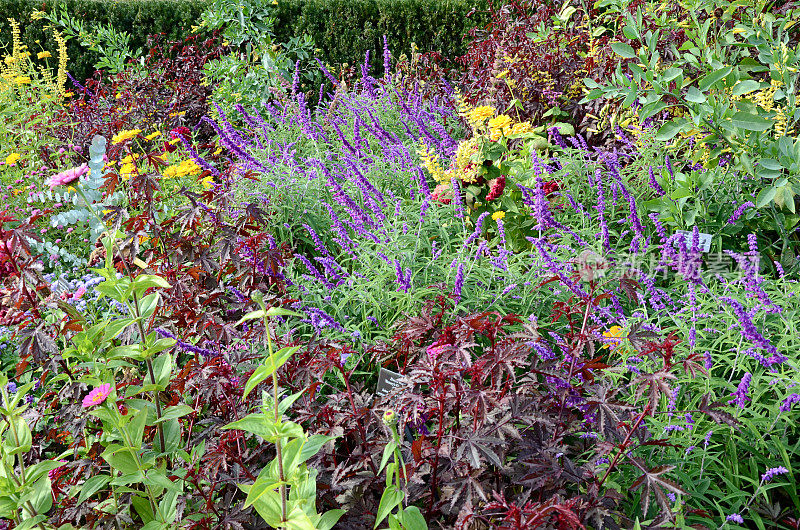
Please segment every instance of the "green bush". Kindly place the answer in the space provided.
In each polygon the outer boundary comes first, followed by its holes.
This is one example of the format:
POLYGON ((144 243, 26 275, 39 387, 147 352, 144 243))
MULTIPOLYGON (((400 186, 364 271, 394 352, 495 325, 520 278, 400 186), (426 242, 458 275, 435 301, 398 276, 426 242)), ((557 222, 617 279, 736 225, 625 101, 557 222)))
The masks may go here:
POLYGON ((323 60, 331 64, 356 63, 363 61, 366 51, 370 51, 371 62, 382 73, 383 35, 387 37, 390 49, 397 55, 410 51, 413 41, 421 51, 439 51, 447 58, 465 53, 468 40, 464 38, 469 30, 484 23, 488 18, 485 0, 282 0, 277 3, 275 33, 277 42, 286 42, 290 37, 307 33, 313 38, 323 60))
MULTIPOLYGON (((387 36, 391 49, 397 54, 410 51, 412 41, 423 51, 441 51, 445 56, 452 57, 464 53, 467 41, 463 38, 471 28, 483 23, 486 18, 486 0, 281 0, 275 8, 275 30, 276 42, 287 42, 289 38, 307 33, 313 38, 322 60, 328 64, 359 63, 369 49, 373 64, 382 72, 383 35, 387 36)), ((181 38, 188 34, 210 2, 206 0, 144 0, 117 2, 102 0, 0 0, 0 47, 11 45, 11 31, 6 18, 15 18, 22 26, 22 40, 34 53, 46 49, 55 55, 56 46, 43 21, 31 21, 31 14, 38 10, 50 11, 57 6, 67 6, 68 13, 81 20, 113 25, 113 29, 131 34, 130 48, 144 48, 149 34, 164 33, 171 39, 181 38)), ((92 76, 100 54, 87 50, 72 38, 69 42, 70 73, 80 81, 92 76)))
MULTIPOLYGON (((66 6, 68 11, 73 17, 87 22, 88 29, 93 28, 89 21, 101 24, 110 24, 118 31, 124 31, 131 35, 130 45, 133 50, 144 49, 149 34, 164 33, 171 39, 178 39, 187 35, 207 4, 207 0, 145 0, 118 2, 100 0, 0 0, 0 12, 4 15, 0 21, 0 46, 10 46, 11 33, 7 18, 16 19, 22 25, 22 40, 34 53, 43 48, 51 52, 55 57, 56 46, 51 33, 45 29, 46 21, 31 21, 31 14, 36 11, 51 11, 54 7, 66 6)), ((81 46, 74 38, 68 41, 69 72, 80 81, 92 76, 95 64, 101 56, 81 46)))

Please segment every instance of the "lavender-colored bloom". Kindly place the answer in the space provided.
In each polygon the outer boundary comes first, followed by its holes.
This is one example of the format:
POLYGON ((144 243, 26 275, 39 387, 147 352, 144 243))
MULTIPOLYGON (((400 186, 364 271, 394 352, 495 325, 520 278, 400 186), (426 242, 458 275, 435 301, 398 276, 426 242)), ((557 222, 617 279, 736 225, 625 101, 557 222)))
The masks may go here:
POLYGON ((726 517, 726 521, 728 522, 743 523, 744 521, 743 517, 740 514, 736 513, 732 513, 726 517))
POLYGON ((746 201, 737 208, 729 218, 727 221, 727 224, 734 224, 741 216, 746 209, 751 207, 755 207, 754 203, 750 201, 746 201))
POLYGON ((460 300, 461 296, 461 292, 463 287, 464 277, 464 264, 459 262, 455 280, 454 285, 453 293, 456 300, 460 300))
POLYGON ((713 434, 713 430, 709 430, 706 434, 704 438, 704 446, 708 446, 710 442, 711 438, 713 434))
POLYGON ((727 403, 735 403, 740 408, 744 408, 750 399, 747 395, 749 391, 749 387, 752 377, 751 373, 746 372, 740 381, 736 391, 730 395, 735 397, 727 403))
POLYGON ((6 387, 7 391, 9 394, 13 394, 17 392, 17 387, 16 383, 12 382, 9 382, 6 387))
POLYGON ((162 328, 157 328, 156 332, 163 337, 170 338, 176 341, 176 346, 182 350, 200 355, 204 357, 215 357, 219 355, 219 352, 196 346, 186 342, 178 338, 172 333, 162 328))
POLYGON ((800 394, 796 393, 793 393, 786 398, 781 404, 779 408, 780 412, 789 412, 794 404, 800 403, 800 394))
POLYGON ((768 469, 762 476, 762 482, 769 482, 776 476, 784 474, 789 473, 788 469, 782 466, 779 466, 774 468, 768 469))
POLYGON ((658 196, 662 196, 665 192, 655 177, 654 170, 651 164, 649 167, 649 180, 651 188, 656 192, 658 196))

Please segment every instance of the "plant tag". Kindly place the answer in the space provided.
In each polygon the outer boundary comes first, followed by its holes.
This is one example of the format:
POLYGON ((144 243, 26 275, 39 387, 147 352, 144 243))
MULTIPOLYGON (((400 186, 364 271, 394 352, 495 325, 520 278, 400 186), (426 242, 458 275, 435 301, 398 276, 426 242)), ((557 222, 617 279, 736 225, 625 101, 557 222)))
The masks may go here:
MULTIPOLYGON (((710 250, 712 239, 712 235, 710 234, 699 232, 699 238, 698 247, 701 252, 709 252, 710 250)), ((687 244, 687 247, 691 245, 693 234, 694 233, 690 231, 678 230, 675 233, 684 235, 685 240, 687 244)))
POLYGON ((379 374, 376 395, 379 399, 384 397, 397 387, 401 385, 402 380, 404 377, 403 375, 381 367, 379 374))

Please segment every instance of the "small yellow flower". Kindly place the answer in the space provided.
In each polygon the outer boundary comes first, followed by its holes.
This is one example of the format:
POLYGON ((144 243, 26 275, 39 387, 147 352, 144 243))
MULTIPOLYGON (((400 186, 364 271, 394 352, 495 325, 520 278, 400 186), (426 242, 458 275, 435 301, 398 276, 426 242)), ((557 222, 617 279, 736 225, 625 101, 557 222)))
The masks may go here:
POLYGON ((32 83, 31 82, 31 78, 28 76, 17 76, 14 80, 15 83, 19 85, 28 84, 32 83))
POLYGON ((507 115, 503 114, 489 120, 488 125, 490 129, 495 130, 502 130, 508 127, 513 123, 511 118, 507 115))
POLYGON ((607 331, 603 333, 603 336, 609 339, 602 347, 604 349, 613 349, 619 345, 622 341, 623 336, 623 328, 618 325, 613 326, 607 331))
POLYGON ((47 51, 45 51, 37 53, 37 58, 41 60, 42 59, 51 57, 51 53, 47 51))
POLYGON ((468 114, 468 121, 473 124, 483 123, 486 119, 493 117, 495 113, 495 109, 490 106, 480 106, 471 110, 468 114))
POLYGON ((112 137, 112 144, 117 144, 137 136, 142 132, 140 129, 135 129, 131 130, 125 130, 121 131, 117 134, 112 137))
POLYGON ((499 210, 492 214, 492 219, 496 221, 504 219, 505 215, 505 211, 499 210))
POLYGON ((212 176, 207 176, 201 180, 202 187, 206 190, 208 190, 214 187, 214 183, 213 178, 212 176))
POLYGON ((16 196, 20 194, 23 190, 14 188, 12 192, 14 196, 16 196))
POLYGON ((5 161, 6 165, 12 165, 16 163, 21 157, 22 156, 18 153, 12 153, 6 157, 5 161))
POLYGON ((149 141, 161 135, 161 133, 160 131, 156 131, 146 136, 145 139, 149 141))
POLYGON ((520 134, 528 133, 532 131, 531 123, 527 122, 521 122, 513 125, 511 129, 511 134, 515 135, 520 134))

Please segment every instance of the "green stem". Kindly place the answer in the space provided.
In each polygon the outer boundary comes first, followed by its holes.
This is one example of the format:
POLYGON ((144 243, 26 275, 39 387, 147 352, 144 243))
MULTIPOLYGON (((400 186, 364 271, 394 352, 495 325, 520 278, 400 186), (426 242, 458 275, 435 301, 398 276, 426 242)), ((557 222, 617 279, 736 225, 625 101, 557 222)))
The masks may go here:
MULTIPOLYGON (((287 521, 287 493, 282 458, 282 450, 281 437, 277 436, 275 441, 276 447, 276 455, 279 478, 281 484, 279 488, 281 500, 281 522, 287 521)), ((274 418, 276 427, 280 422, 279 399, 279 390, 277 374, 277 370, 273 369, 272 377, 273 385, 273 398, 274 418)), ((275 368, 275 362, 269 327, 268 317, 264 317, 265 330, 268 346, 269 358, 271 366, 275 368)))
MULTIPOLYGON (((24 462, 23 455, 20 451, 17 456, 22 477, 21 479, 17 477, 12 472, 11 476, 21 487, 26 480, 26 472, 24 462)), ((19 437, 15 426, 15 422, 6 419, 12 433, 16 447, 20 447, 19 437)), ((25 503, 31 514, 32 518, 37 516, 37 512, 32 504, 28 499, 25 503)), ((37 525, 41 530, 45 530, 45 528, 40 521, 37 525)))
MULTIPOLYGON (((163 424, 157 421, 162 417, 162 413, 158 390, 154 388, 153 393, 153 399, 156 410, 156 417, 158 434, 162 452, 166 452, 165 439, 163 429, 163 424)), ((134 301, 133 308, 139 330, 143 351, 144 352, 146 345, 146 336, 139 308, 139 301, 137 295, 133 292, 133 297, 134 301)), ((153 367, 152 358, 148 356, 146 362, 152 385, 157 385, 153 367)))

